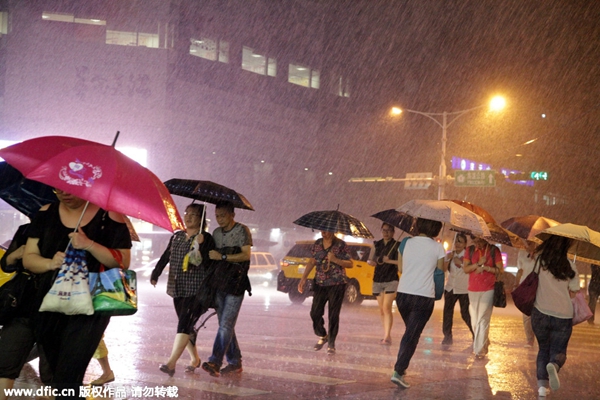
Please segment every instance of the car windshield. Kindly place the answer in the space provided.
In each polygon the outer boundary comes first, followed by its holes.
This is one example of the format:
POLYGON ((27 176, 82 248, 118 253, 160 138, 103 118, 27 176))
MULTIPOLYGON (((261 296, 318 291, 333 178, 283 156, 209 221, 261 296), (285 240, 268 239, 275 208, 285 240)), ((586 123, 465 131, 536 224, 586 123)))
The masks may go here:
POLYGON ((303 258, 308 258, 312 257, 311 246, 313 245, 309 244, 295 244, 290 250, 287 254, 286 256, 288 257, 303 258))

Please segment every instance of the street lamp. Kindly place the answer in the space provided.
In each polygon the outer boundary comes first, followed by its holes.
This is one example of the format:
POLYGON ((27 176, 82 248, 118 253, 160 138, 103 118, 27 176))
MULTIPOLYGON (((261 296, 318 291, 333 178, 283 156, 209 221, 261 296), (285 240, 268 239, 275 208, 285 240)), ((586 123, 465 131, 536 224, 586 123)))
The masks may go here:
POLYGON ((465 114, 488 106, 490 111, 500 111, 506 106, 506 102, 504 98, 500 96, 496 96, 491 99, 490 104, 485 104, 464 110, 452 112, 433 113, 417 111, 408 109, 403 109, 396 107, 392 107, 390 114, 394 116, 400 115, 403 112, 407 112, 421 115, 430 119, 442 128, 442 150, 439 171, 438 200, 445 198, 446 168, 446 164, 445 160, 446 156, 447 132, 448 127, 459 118, 465 114))

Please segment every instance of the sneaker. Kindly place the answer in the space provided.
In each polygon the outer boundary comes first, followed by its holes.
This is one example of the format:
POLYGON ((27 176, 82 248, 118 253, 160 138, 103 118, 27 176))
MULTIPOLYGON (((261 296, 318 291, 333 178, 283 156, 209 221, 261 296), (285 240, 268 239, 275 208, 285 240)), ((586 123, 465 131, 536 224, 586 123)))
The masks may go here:
POLYGON ((407 388, 411 387, 410 386, 404 379, 405 375, 400 375, 395 370, 391 378, 391 382, 392 382, 400 387, 407 388))
POLYGON ((220 370, 220 374, 223 375, 238 373, 241 373, 243 370, 241 362, 238 364, 229 364, 225 367, 220 370))
POLYGON ((546 397, 550 390, 545 387, 539 387, 538 391, 538 395, 541 397, 546 397))
POLYGON ((551 390, 555 391, 559 389, 560 387, 560 382, 558 376, 558 372, 555 364, 553 363, 548 363, 546 367, 549 377, 549 382, 551 390))
POLYGON ((220 376, 219 367, 217 367, 215 363, 209 362, 206 362, 202 363, 202 369, 207 372, 212 376, 214 377, 218 377, 220 376))

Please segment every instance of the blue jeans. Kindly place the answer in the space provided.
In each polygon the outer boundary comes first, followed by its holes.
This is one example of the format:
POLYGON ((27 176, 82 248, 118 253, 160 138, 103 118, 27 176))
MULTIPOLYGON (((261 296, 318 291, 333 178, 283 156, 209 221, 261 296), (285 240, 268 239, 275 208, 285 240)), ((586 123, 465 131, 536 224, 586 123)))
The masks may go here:
POLYGON ((435 300, 432 298, 398 292, 396 296, 396 301, 399 312, 405 324, 405 332, 401 340, 400 347, 394 369, 400 375, 404 375, 415 352, 422 332, 433 312, 435 300))
POLYGON ((215 308, 217 313, 219 324, 219 328, 214 342, 212 354, 209 358, 209 362, 215 364, 219 369, 223 362, 223 357, 226 356, 227 362, 234 365, 240 364, 242 356, 235 333, 235 325, 237 320, 244 296, 243 294, 239 296, 232 295, 221 291, 217 291, 215 297, 215 308))
POLYGON ((541 312, 534 307, 531 316, 531 323, 533 330, 538 342, 539 348, 537 359, 537 377, 539 386, 547 386, 548 382, 548 374, 546 368, 547 363, 554 363, 557 367, 557 371, 566 363, 566 357, 567 347, 572 331, 572 319, 565 319, 553 317, 545 314, 541 312))

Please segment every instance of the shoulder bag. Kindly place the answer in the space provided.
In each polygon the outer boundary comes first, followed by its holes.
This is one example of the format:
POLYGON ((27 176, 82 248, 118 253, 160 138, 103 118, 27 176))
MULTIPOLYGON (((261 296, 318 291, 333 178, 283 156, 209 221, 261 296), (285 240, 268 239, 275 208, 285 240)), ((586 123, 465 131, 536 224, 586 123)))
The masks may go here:
POLYGON ((536 260, 533 270, 519 285, 511 294, 515 306, 524 314, 528 316, 531 315, 536 296, 539 279, 538 273, 540 268, 536 271, 536 266, 538 266, 538 260, 536 260))
POLYGON ((108 316, 112 316, 131 315, 137 313, 137 282, 136 273, 131 270, 124 270, 122 262, 122 254, 117 250, 109 249, 115 260, 119 263, 119 267, 106 269, 101 265, 99 273, 90 273, 89 285, 94 311, 93 313, 108 316))

